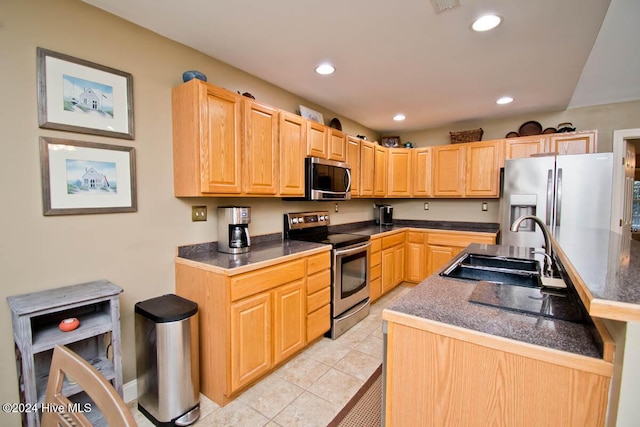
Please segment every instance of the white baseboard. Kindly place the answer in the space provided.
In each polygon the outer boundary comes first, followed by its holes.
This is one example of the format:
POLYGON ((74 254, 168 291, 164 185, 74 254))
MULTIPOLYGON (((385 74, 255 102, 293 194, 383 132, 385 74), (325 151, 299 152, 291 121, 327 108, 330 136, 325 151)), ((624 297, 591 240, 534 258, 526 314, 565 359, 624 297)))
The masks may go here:
POLYGON ((127 404, 137 399, 137 380, 133 380, 124 384, 123 387, 123 399, 127 404))

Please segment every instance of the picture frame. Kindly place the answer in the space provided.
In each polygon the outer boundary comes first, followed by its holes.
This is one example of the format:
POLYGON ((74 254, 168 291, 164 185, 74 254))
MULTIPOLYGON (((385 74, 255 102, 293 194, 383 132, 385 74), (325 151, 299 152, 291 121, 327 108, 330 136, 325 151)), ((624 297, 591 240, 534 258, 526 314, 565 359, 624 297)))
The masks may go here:
POLYGON ((40 137, 40 152, 43 210, 43 216, 133 212, 137 211, 137 201, 135 149, 130 147, 46 137, 40 137))
POLYGON ((399 147, 400 145, 400 137, 398 136, 382 136, 381 139, 381 145, 385 146, 386 147, 399 147))
POLYGON ((300 111, 300 115, 305 118, 319 123, 324 125, 324 121, 323 116, 321 113, 311 109, 302 105, 299 105, 300 111))
POLYGON ((41 128, 52 129, 134 140, 134 128, 132 74, 39 47, 37 47, 37 79, 38 123, 41 128))

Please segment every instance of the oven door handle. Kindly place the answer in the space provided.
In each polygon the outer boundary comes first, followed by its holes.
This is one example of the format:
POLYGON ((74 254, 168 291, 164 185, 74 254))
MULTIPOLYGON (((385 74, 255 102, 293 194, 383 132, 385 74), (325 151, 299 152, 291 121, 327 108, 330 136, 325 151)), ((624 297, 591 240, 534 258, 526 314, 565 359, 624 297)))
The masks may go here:
POLYGON ((335 252, 335 256, 341 256, 348 255, 354 253, 361 252, 365 250, 371 246, 370 242, 363 245, 362 245, 352 248, 340 250, 341 249, 336 249, 335 252))

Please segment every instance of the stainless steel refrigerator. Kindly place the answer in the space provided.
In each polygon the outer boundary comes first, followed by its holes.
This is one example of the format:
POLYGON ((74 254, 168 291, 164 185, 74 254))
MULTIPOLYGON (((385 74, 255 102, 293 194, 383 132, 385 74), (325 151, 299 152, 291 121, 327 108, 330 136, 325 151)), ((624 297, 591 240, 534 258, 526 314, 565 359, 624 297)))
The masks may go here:
POLYGON ((516 246, 542 248, 544 243, 543 236, 536 224, 529 220, 522 223, 518 232, 511 232, 510 228, 515 219, 523 215, 535 215, 544 221, 553 234, 557 227, 566 228, 586 228, 609 229, 611 212, 613 169, 613 153, 608 153, 535 157, 506 160, 504 171, 500 211, 501 243, 516 246))

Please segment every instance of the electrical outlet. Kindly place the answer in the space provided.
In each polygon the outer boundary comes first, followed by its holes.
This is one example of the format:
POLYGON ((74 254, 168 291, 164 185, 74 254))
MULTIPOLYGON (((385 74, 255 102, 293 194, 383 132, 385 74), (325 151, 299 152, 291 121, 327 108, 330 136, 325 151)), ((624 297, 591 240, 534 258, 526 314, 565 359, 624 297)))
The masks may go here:
POLYGON ((206 221, 207 219, 207 207, 205 206, 192 206, 192 220, 193 222, 198 221, 206 221))
POLYGON ((335 202, 335 212, 338 212, 339 211, 338 206, 337 202, 336 204, 335 202))
POLYGON ((488 211, 488 204, 484 202, 482 204, 481 210, 482 208, 482 211, 488 211))
POLYGON ((429 203, 424 203, 424 210, 429 210, 429 203))

